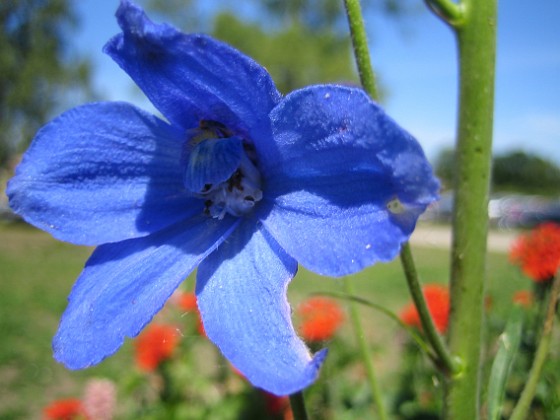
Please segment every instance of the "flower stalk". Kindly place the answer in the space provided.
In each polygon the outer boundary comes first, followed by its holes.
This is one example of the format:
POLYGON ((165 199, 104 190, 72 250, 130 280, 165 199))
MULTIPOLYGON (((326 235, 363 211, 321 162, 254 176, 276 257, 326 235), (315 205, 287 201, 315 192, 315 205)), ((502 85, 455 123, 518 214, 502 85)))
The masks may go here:
POLYGON ((445 412, 446 418, 457 420, 466 419, 470 420, 479 418, 480 358, 482 335, 486 250, 488 223, 488 202, 490 178, 493 113, 496 35, 496 0, 464 0, 461 4, 464 12, 463 23, 455 28, 459 50, 460 86, 458 132, 456 154, 456 174, 453 221, 453 237, 451 253, 451 277, 450 281, 451 309, 448 342, 451 353, 459 357, 464 365, 460 377, 455 377, 446 383, 445 412))
POLYGON ((370 96, 374 100, 379 101, 379 93, 377 87, 375 74, 372 68, 366 32, 359 0, 344 0, 344 2, 350 30, 353 48, 361 83, 364 89, 370 96))
POLYGON ((522 392, 519 400, 509 420, 522 420, 526 418, 536 391, 537 387, 550 347, 552 337, 552 333, 558 300, 560 292, 560 271, 556 273, 553 282, 552 289, 550 293, 545 320, 544 321, 543 328, 533 363, 525 386, 522 392))
POLYGON ((432 317, 427 306, 425 298, 422 292, 409 243, 405 243, 402 247, 400 255, 401 260, 410 293, 418 312, 421 322, 424 334, 431 346, 435 354, 434 362, 439 369, 446 375, 455 374, 458 370, 458 365, 453 360, 436 328, 432 317))
POLYGON ((289 396, 290 405, 291 407, 294 420, 308 420, 308 417, 306 409, 305 402, 303 395, 304 394, 300 391, 289 396))

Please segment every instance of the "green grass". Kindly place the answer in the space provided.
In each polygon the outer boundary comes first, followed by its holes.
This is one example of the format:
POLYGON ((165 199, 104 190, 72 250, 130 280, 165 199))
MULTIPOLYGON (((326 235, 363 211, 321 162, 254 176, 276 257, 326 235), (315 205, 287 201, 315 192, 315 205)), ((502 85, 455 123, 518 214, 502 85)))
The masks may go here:
MULTIPOLYGON (((98 366, 84 371, 72 372, 59 365, 52 359, 51 340, 66 304, 66 299, 91 250, 59 242, 23 224, 0 225, 0 334, 3 343, 0 347, 0 419, 40 418, 40 409, 52 400, 63 397, 81 395, 80 385, 88 378, 102 376, 118 380, 124 366, 130 366, 131 348, 129 342, 121 351, 98 366)), ((406 285, 398 259, 391 263, 377 265, 360 273, 353 278, 357 294, 397 312, 408 300, 406 285)), ((381 373, 381 380, 392 381, 390 371, 398 362, 398 353, 393 350, 396 345, 395 334, 400 331, 395 322, 365 306, 361 311, 367 334, 371 340, 376 365, 381 373)), ((493 298, 493 311, 506 314, 513 291, 530 285, 508 262, 505 254, 490 254, 488 261, 488 292, 493 298)), ((423 282, 446 282, 449 271, 447 250, 416 248, 413 251, 423 282)), ((319 277, 302 269, 290 287, 290 300, 294 306, 310 293, 325 291, 343 291, 341 280, 319 277)), ((353 346, 353 333, 348 327, 344 332, 353 346)))

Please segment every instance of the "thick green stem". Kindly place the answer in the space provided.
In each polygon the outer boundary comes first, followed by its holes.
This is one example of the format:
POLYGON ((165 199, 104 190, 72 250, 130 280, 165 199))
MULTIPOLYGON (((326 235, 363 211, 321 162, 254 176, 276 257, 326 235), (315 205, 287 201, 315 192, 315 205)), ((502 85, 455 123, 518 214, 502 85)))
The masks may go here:
POLYGON ((408 287, 420 317, 423 331, 426 338, 430 344, 437 358, 435 362, 439 369, 446 375, 452 374, 458 370, 444 344, 441 337, 437 331, 429 311, 418 280, 418 277, 409 244, 405 243, 401 250, 400 257, 407 281, 408 287))
POLYGON ((522 420, 526 418, 536 391, 543 367, 549 352, 552 335, 553 326, 556 312, 556 307, 560 291, 560 271, 555 276, 549 299, 546 316, 539 343, 528 379, 517 404, 509 420, 522 420))
POLYGON ((359 0, 344 0, 348 20, 350 29, 354 52, 361 83, 364 89, 370 96, 374 100, 379 101, 379 94, 377 89, 376 80, 371 63, 366 33, 359 0))
POLYGON ((463 23, 456 29, 459 51, 460 86, 458 133, 456 155, 456 176, 452 250, 451 255, 451 309, 448 339, 451 353, 462 360, 463 368, 460 376, 456 377, 446 383, 445 412, 446 418, 456 420, 471 420, 479 418, 479 379, 482 336, 486 249, 488 222, 488 201, 490 177, 492 139, 496 29, 496 0, 463 0, 463 23))
MULTIPOLYGON (((353 325, 358 343, 359 350, 363 361, 377 412, 377 418, 384 420, 388 419, 382 399, 381 393, 376 376, 369 347, 366 339, 356 303, 352 300, 349 305, 350 309, 351 321, 353 325)), ((350 278, 345 278, 344 282, 347 295, 354 296, 353 287, 350 278)))
POLYGON ((308 418, 304 399, 303 394, 301 391, 290 395, 289 398, 293 416, 294 420, 308 420, 308 418))

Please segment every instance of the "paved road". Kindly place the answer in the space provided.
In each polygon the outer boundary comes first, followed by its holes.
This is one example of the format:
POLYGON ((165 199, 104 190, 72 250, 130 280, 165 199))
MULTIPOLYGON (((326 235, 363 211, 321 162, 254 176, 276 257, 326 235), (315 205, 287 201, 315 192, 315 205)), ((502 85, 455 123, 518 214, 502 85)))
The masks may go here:
MULTIPOLYGON (((451 232, 450 227, 437 225, 423 224, 419 224, 412 236, 410 241, 412 245, 428 246, 438 248, 449 248, 451 241, 451 232)), ((491 230, 488 239, 488 250, 496 252, 508 252, 512 243, 519 234, 517 231, 497 230, 491 230)))

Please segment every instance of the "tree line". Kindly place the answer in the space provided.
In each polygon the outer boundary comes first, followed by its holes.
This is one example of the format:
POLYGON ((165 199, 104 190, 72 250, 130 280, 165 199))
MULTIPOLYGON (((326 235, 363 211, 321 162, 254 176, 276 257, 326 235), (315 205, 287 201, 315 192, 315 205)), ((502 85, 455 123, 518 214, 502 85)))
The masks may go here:
MULTIPOLYGON (((552 161, 537 155, 518 150, 514 150, 506 153, 495 155, 493 159, 492 174, 492 192, 497 193, 510 193, 537 194, 551 196, 560 196, 560 168, 552 161)), ((444 188, 450 188, 453 184, 453 179, 456 167, 453 149, 443 149, 434 162, 436 173, 441 180, 444 188)))

